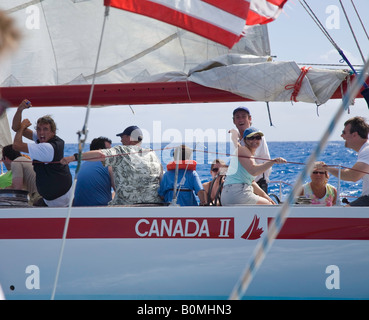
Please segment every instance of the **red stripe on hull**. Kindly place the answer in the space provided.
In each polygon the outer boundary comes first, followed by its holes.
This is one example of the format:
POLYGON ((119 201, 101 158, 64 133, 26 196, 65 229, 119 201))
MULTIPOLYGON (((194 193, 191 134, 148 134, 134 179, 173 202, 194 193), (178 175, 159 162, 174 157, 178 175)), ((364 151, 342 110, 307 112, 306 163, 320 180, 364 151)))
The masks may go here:
MULTIPOLYGON (((199 217, 191 218, 187 217, 155 218, 137 217, 139 218, 71 218, 67 238, 74 239, 153 238, 185 238, 208 239, 235 239, 235 234, 234 218, 205 218, 199 217)), ((300 218, 288 218, 276 239, 302 240, 306 239, 315 240, 369 240, 369 218, 300 218)), ((62 238, 65 220, 64 218, 5 218, 0 220, 0 239, 58 239, 62 238)), ((268 218, 268 225, 270 224, 273 218, 268 218)))
MULTIPOLYGON (((277 239, 281 239, 300 240, 304 239, 319 240, 369 240, 369 218, 288 218, 278 235, 277 239)), ((273 218, 268 218, 268 225, 270 224, 273 218)))
MULTIPOLYGON (((71 218, 69 224, 67 236, 68 239, 109 239, 132 238, 185 238, 208 239, 234 239, 234 218, 191 218, 175 217, 171 218, 165 217, 150 218, 140 217, 138 218, 71 218)), ((64 218, 5 218, 0 220, 0 239, 58 239, 62 238, 65 222, 64 218)))

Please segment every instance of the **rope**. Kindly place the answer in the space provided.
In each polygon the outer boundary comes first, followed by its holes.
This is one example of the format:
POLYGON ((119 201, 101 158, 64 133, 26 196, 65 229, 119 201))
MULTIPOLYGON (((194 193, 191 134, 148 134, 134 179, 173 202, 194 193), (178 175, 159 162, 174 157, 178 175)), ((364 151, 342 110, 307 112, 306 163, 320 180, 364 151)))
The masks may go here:
POLYGON ((356 96, 360 89, 362 84, 365 80, 366 76, 365 75, 369 67, 369 59, 368 59, 360 76, 356 78, 350 91, 346 93, 343 98, 342 103, 325 132, 319 144, 309 158, 306 165, 299 176, 291 192, 288 197, 288 201, 285 201, 280 211, 272 221, 268 229, 267 235, 257 244, 256 249, 249 262, 230 295, 230 299, 236 300, 241 298, 247 290, 253 278, 284 224, 289 214, 290 204, 292 204, 299 193, 302 187, 303 182, 313 167, 316 160, 319 156, 339 120, 349 105, 351 98, 356 96))
MULTIPOLYGON (((157 152, 167 150, 175 149, 177 147, 163 147, 165 148, 153 149, 144 149, 140 151, 121 153, 113 155, 105 156, 105 158, 117 157, 130 155, 135 154, 153 152, 157 152)), ((201 152, 209 154, 213 154, 218 155, 230 157, 235 156, 234 154, 224 153, 217 151, 207 151, 199 149, 192 149, 196 152, 201 152)), ((369 174, 369 172, 364 171, 357 169, 352 168, 343 166, 338 164, 327 164, 328 167, 340 167, 344 169, 348 169, 354 171, 361 172, 359 173, 369 174)), ((239 157, 246 158, 252 158, 256 160, 269 161, 273 161, 272 159, 262 158, 263 157, 245 156, 241 156, 237 155, 239 157)), ((286 164, 302 165, 303 166, 307 164, 303 162, 286 161, 286 164)), ((60 163, 60 161, 48 162, 44 162, 33 160, 34 162, 39 163, 51 164, 60 163)), ((93 158, 89 158, 89 161, 96 161, 101 160, 101 157, 97 157, 93 158)), ((25 161, 20 160, 17 162, 29 162, 25 161)), ((71 162, 75 162, 80 160, 75 160, 71 162)), ((0 163, 4 163, 1 159, 0 163)))
POLYGON ((175 171, 175 176, 173 188, 173 196, 171 204, 171 206, 177 206, 177 182, 178 178, 179 164, 179 157, 180 153, 178 151, 176 162, 177 160, 175 171))
POLYGON ((290 84, 285 86, 286 91, 287 90, 291 90, 293 89, 290 100, 295 102, 299 102, 297 101, 297 97, 300 91, 304 77, 305 77, 311 67, 307 68, 306 67, 302 67, 301 70, 301 72, 298 78, 295 83, 296 84, 290 84))
POLYGON ((54 300, 61 266, 66 239, 69 223, 74 195, 75 187, 76 189, 77 178, 81 162, 81 155, 86 141, 87 135, 87 125, 90 111, 95 82, 95 77, 97 70, 101 49, 104 31, 107 18, 109 14, 109 6, 106 6, 105 8, 103 24, 100 39, 94 72, 94 76, 92 82, 87 108, 85 120, 82 132, 78 132, 79 138, 79 150, 78 163, 76 172, 74 180, 72 186, 72 195, 69 202, 68 211, 64 227, 61 250, 59 256, 59 257, 54 284, 51 296, 51 300, 54 300), (81 139, 81 134, 85 135, 85 139, 81 139))
MULTIPOLYGON (((157 152, 167 150, 172 150, 178 147, 163 147, 165 148, 151 149, 145 149, 138 151, 121 153, 113 155, 105 156, 105 158, 109 158, 116 157, 125 156, 133 154, 139 154, 153 152, 157 152)), ((194 148, 193 151, 197 152, 201 152, 205 153, 230 157, 235 156, 234 154, 224 153, 217 151, 211 151, 198 149, 194 148)), ((329 167, 341 167, 342 169, 346 169, 366 174, 369 174, 369 172, 340 165, 341 164, 325 164, 329 167)), ((269 161, 273 161, 272 159, 262 158, 263 157, 245 156, 241 156, 237 155, 239 157, 246 158, 252 158, 256 160, 269 161)), ((287 161, 286 160, 286 164, 300 165, 304 166, 307 164, 303 162, 287 161)), ((36 163, 40 163, 51 164, 60 163, 60 161, 48 162, 44 162, 36 160, 32 161, 36 163)), ((97 157, 93 158, 89 158, 89 160, 84 161, 96 161, 101 160, 101 157, 97 157)), ((20 160, 17 162, 29 162, 25 161, 20 160)), ((79 160, 75 160, 71 162, 79 162, 79 160)), ((0 161, 1 165, 3 162, 1 159, 0 161)), ((24 156, 30 158, 26 155, 22 155, 24 156)), ((272 181, 275 182, 280 182, 278 181, 272 181)), ((279 181, 282 182, 284 181, 279 181)))

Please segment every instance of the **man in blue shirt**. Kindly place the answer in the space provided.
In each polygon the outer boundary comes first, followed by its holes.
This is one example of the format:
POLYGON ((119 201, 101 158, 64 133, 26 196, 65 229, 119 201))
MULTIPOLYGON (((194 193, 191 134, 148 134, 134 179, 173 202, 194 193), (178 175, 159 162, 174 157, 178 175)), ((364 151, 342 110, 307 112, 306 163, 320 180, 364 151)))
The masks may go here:
MULTIPOLYGON (((112 187, 115 191, 114 181, 111 167, 104 167, 100 161, 86 161, 82 163, 78 176, 74 199, 73 206, 101 206, 108 205, 108 202, 112 200, 112 187)), ((103 137, 92 139, 90 146, 90 150, 97 150, 110 148, 112 143, 110 139, 103 137)))

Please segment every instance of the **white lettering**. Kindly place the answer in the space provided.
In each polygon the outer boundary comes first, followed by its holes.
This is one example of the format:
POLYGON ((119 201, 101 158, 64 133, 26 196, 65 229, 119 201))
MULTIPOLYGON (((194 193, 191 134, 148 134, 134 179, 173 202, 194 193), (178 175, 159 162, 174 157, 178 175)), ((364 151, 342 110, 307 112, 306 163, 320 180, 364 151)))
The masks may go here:
POLYGON ((185 225, 185 236, 188 237, 195 237, 197 234, 199 230, 199 223, 195 220, 191 219, 187 219, 185 225), (188 225, 191 223, 195 225, 195 229, 194 232, 190 233, 189 230, 190 226, 188 225))
MULTIPOLYGON (((201 237, 210 237, 210 232, 207 219, 203 219, 202 221, 198 219, 152 219, 152 222, 146 219, 139 219, 135 226, 135 231, 138 237, 143 237, 184 237, 188 238, 201 237), (146 227, 142 226, 146 224, 146 227)), ((228 233, 229 229, 230 219, 220 219, 221 227, 220 225, 221 235, 218 237, 229 237, 228 233)))
POLYGON ((148 232, 147 231, 143 233, 142 234, 139 230, 139 225, 142 223, 144 223, 148 225, 150 224, 148 220, 144 219, 140 219, 137 223, 135 227, 135 231, 138 236, 143 237, 147 236, 148 232))
POLYGON ((166 319, 169 315, 171 310, 171 307, 152 307, 145 304, 144 307, 138 307, 137 314, 142 315, 164 315, 166 319))
POLYGON ((338 266, 334 265, 328 265, 325 271, 326 274, 330 274, 327 278, 325 282, 326 288, 329 290, 336 289, 340 289, 340 272, 338 266))
POLYGON ((25 23, 26 28, 30 30, 39 30, 40 28, 40 12, 39 8, 35 5, 31 5, 26 8, 26 12, 27 16, 25 23))
POLYGON ((169 222, 169 226, 168 226, 166 221, 164 220, 162 221, 161 226, 161 232, 160 234, 162 238, 164 235, 164 228, 166 232, 167 237, 168 236, 171 236, 172 232, 173 221, 172 218, 169 222))
POLYGON ((153 222, 150 228, 149 235, 150 238, 153 235, 151 234, 156 234, 157 237, 159 237, 159 229, 157 220, 155 220, 157 219, 153 220, 153 222))
POLYGON ((221 224, 219 237, 229 237, 229 226, 231 219, 221 219, 221 224))
POLYGON ((335 5, 330 5, 326 7, 325 13, 330 14, 327 18, 326 21, 326 28, 329 29, 340 29, 340 15, 339 8, 335 5))
POLYGON ((175 237, 177 233, 182 237, 183 237, 183 230, 181 220, 177 220, 177 222, 174 229, 172 236, 175 237))
MULTIPOLYGON (((224 148, 226 151, 228 161, 231 156, 231 152, 229 143, 230 139, 229 129, 223 128, 216 130, 210 128, 204 129, 200 128, 192 129, 185 129, 184 135, 180 130, 174 128, 164 129, 162 125, 161 121, 153 120, 152 132, 152 136, 148 130, 141 129, 144 134, 146 143, 151 145, 152 143, 156 145, 157 153, 161 148, 161 160, 168 157, 173 158, 169 155, 179 143, 183 143, 196 145, 197 152, 194 155, 194 160, 196 160, 197 164, 207 164, 219 157, 218 153, 218 149, 221 149, 219 145, 224 144, 224 148), (218 142, 214 145, 209 146, 208 142, 218 142), (162 143, 167 143, 165 147, 162 150, 162 143)), ((223 153, 221 157, 225 157, 223 153)))
POLYGON ((216 315, 220 314, 223 315, 227 315, 231 314, 231 306, 229 305, 182 305, 181 311, 182 315, 188 315, 186 314, 195 315, 216 315))
POLYGON ((198 236, 199 237, 201 237, 203 233, 204 234, 208 237, 210 237, 210 234, 208 224, 206 219, 204 219, 201 226, 198 236))
POLYGON ((34 289, 40 289, 40 271, 37 265, 28 265, 25 271, 26 274, 30 274, 26 279, 25 284, 27 289, 31 290, 34 289))

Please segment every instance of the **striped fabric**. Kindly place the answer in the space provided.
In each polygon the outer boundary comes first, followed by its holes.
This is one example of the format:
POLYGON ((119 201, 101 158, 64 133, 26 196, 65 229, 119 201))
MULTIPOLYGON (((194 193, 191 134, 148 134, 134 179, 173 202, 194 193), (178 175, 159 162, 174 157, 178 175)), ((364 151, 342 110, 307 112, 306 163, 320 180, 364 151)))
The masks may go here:
POLYGON ((104 0, 105 5, 144 15, 179 27, 195 33, 213 41, 217 42, 230 48, 239 40, 246 25, 264 24, 273 21, 279 14, 283 6, 288 0, 181 0, 104 0))

